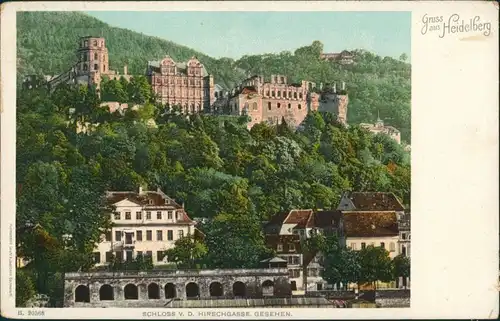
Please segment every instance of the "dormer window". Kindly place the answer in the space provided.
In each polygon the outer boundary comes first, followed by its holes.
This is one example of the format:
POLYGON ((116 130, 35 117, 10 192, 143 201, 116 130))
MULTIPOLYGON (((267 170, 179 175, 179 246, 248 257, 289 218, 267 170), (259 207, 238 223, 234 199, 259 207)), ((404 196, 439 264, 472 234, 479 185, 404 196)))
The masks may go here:
POLYGON ((283 250, 283 245, 282 244, 278 244, 277 246, 277 250, 278 252, 282 252, 283 250))
POLYGON ((153 205, 153 200, 149 199, 148 201, 149 205, 153 205))
POLYGON ((295 244, 289 244, 289 250, 290 252, 294 252, 295 250, 295 244))

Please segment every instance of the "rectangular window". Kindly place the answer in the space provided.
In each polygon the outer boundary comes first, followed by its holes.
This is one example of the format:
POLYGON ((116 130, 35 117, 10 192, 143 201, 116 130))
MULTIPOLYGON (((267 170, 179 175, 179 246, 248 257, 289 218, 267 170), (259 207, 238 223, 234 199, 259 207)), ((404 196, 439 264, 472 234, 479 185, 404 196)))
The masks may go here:
POLYGON ((151 213, 152 212, 148 211, 146 213, 146 218, 147 220, 151 220, 151 213))
POLYGON ((173 232, 172 230, 168 230, 167 233, 167 240, 172 241, 173 239, 173 232))
POLYGON ((93 259, 94 263, 100 263, 101 259, 101 253, 99 252, 94 252, 93 255, 93 259))
POLYGON ((142 212, 138 211, 136 213, 136 219, 138 220, 142 220, 142 212))
POLYGON ((175 212, 175 220, 179 220, 179 217, 178 212, 175 212))
POLYGON ((142 241, 142 231, 138 230, 137 232, 136 230, 136 237, 137 241, 142 241))
POLYGON ((278 91, 277 93, 277 97, 281 97, 281 91, 278 91))
POLYGON ((137 251, 136 258, 142 257, 143 256, 143 252, 141 251, 137 251))
POLYGON ((164 251, 157 251, 157 261, 163 261, 164 257, 165 257, 165 255, 164 251))
POLYGON ((126 251, 126 261, 129 262, 133 260, 133 251, 126 251))
POLYGON ((357 250, 357 246, 356 243, 351 243, 351 249, 353 250, 357 250))
POLYGON ((120 241, 121 241, 122 232, 120 231, 115 231, 115 241, 119 242, 120 241))
POLYGON ((114 254, 110 251, 105 253, 105 257, 106 263, 110 263, 113 255, 114 254))
POLYGON ((147 257, 152 258, 152 251, 147 251, 146 254, 147 257))
POLYGON ((178 237, 179 239, 184 237, 184 230, 178 230, 178 237))
POLYGON ((366 243, 362 242, 361 245, 361 249, 365 249, 366 247, 366 243))
POLYGON ((94 70, 98 70, 98 65, 96 64, 94 64, 94 70))
POLYGON ((163 234, 161 230, 157 230, 157 239, 158 241, 162 241, 163 239, 163 234))
POLYGON ((170 220, 172 219, 172 211, 168 211, 167 213, 169 221, 170 220))
POLYGON ((120 220, 121 218, 121 214, 119 212, 115 212, 117 213, 114 213, 114 219, 116 220, 120 220))
POLYGON ((117 251, 119 252, 115 252, 115 255, 118 262, 122 262, 123 260, 123 252, 121 251, 117 251))
POLYGON ((272 97, 275 97, 275 91, 272 91, 272 97))
POLYGON ((380 243, 380 247, 385 249, 385 244, 386 243, 382 242, 380 243))
POLYGON ((289 250, 290 252, 294 252, 295 250, 295 244, 289 244, 289 250))
POLYGON ((299 259, 299 257, 297 256, 293 256, 292 259, 292 264, 296 265, 300 264, 299 259))
POLYGON ((392 242, 390 244, 390 251, 393 252, 395 251, 395 244, 396 243, 392 242))
POLYGON ((105 233, 105 241, 112 241, 112 233, 113 232, 109 231, 105 233))
POLYGON ((131 212, 125 212, 125 219, 127 220, 131 220, 131 212))
POLYGON ((152 232, 151 230, 147 230, 146 233, 146 240, 148 241, 152 241, 152 232))
POLYGON ((157 219, 160 220, 162 219, 162 213, 163 212, 159 211, 157 213, 157 219))
POLYGON ((402 233, 402 240, 406 240, 406 233, 402 233))
POLYGON ((277 250, 278 252, 282 252, 283 250, 283 245, 282 244, 278 244, 277 246, 277 250))

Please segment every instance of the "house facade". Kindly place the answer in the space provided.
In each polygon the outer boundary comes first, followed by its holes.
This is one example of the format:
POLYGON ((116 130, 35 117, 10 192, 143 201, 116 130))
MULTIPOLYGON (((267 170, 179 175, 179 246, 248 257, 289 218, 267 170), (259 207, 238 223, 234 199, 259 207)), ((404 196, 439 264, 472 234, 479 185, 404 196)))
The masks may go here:
POLYGON ((103 236, 94 253, 94 260, 97 265, 105 265, 110 263, 112 256, 125 261, 134 259, 141 255, 151 257, 154 265, 168 264, 164 251, 174 247, 176 240, 188 235, 195 235, 195 222, 191 220, 182 206, 178 204, 159 189, 155 191, 144 191, 140 187, 138 191, 109 191, 106 195, 108 205, 114 207, 114 211, 110 214, 113 225, 111 230, 103 236))
POLYGON ((195 57, 186 62, 175 62, 171 57, 167 56, 160 61, 149 61, 147 67, 147 76, 154 92, 155 92, 162 104, 167 104, 171 107, 176 106, 180 106, 183 114, 192 114, 210 110, 215 100, 215 89, 213 76, 209 75, 203 64, 195 57))
POLYGON ((346 227, 346 239, 347 245, 354 249, 360 249, 364 246, 370 245, 381 246, 385 247, 389 251, 391 258, 400 254, 410 256, 411 231, 410 230, 410 211, 403 206, 394 193, 374 192, 348 192, 343 194, 337 209, 342 212, 346 223, 351 225, 350 229, 346 227))
POLYGON ((308 292, 324 290, 327 286, 327 282, 321 276, 322 268, 322 257, 321 253, 305 253, 301 244, 316 233, 333 234, 338 236, 341 244, 344 244, 343 219, 340 211, 329 211, 306 209, 308 210, 293 210, 276 214, 264 227, 264 232, 266 236, 266 245, 276 251, 277 256, 287 261, 292 292, 298 295, 303 294, 307 290, 308 292))

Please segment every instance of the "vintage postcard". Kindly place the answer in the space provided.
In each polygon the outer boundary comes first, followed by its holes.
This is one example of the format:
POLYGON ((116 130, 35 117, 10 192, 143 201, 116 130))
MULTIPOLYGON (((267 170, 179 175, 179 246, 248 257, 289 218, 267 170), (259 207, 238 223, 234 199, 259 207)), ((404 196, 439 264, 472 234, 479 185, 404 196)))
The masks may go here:
POLYGON ((298 2, 168 2, 14 2, 1 6, 1 145, 2 315, 10 318, 239 319, 497 318, 499 304, 498 143, 498 5, 493 2, 298 2))

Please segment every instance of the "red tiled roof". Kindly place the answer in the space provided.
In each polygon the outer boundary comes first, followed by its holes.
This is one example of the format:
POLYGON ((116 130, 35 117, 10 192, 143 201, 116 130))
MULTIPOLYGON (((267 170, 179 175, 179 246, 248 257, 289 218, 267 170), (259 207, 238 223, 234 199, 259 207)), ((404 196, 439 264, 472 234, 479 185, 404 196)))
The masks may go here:
POLYGON ((352 202, 358 211, 402 211, 405 209, 401 203, 397 198, 394 193, 374 192, 352 192, 345 195, 352 201, 352 202))
POLYGON ((313 213, 313 211, 311 210, 292 210, 286 218, 283 223, 284 224, 297 224, 296 228, 297 227, 301 227, 305 228, 309 220, 313 213))
POLYGON ((157 191, 144 191, 141 193, 128 191, 124 192, 120 191, 109 191, 106 193, 106 197, 108 205, 112 205, 116 203, 126 199, 130 201, 138 204, 146 208, 151 207, 164 207, 168 208, 175 209, 181 214, 179 221, 190 223, 194 223, 193 222, 185 211, 182 206, 177 203, 172 199, 159 190, 157 191))
POLYGON ((374 212, 368 213, 350 212, 348 213, 344 213, 344 232, 347 237, 372 237, 395 236, 399 233, 396 212, 374 212))
POLYGON ((272 217, 270 221, 266 225, 296 224, 295 228, 310 228, 317 227, 321 228, 330 227, 338 227, 342 216, 342 212, 335 210, 320 210, 314 211, 309 209, 307 210, 292 210, 289 212, 281 212, 272 217))
POLYGON ((245 87, 241 90, 240 94, 253 94, 251 93, 256 94, 257 92, 257 90, 252 86, 248 86, 250 87, 245 87))
POLYGON ((328 227, 339 227, 341 218, 342 218, 342 212, 337 210, 328 210, 326 211, 320 210, 315 212, 314 219, 310 220, 310 221, 307 227, 317 227, 321 228, 328 227))

